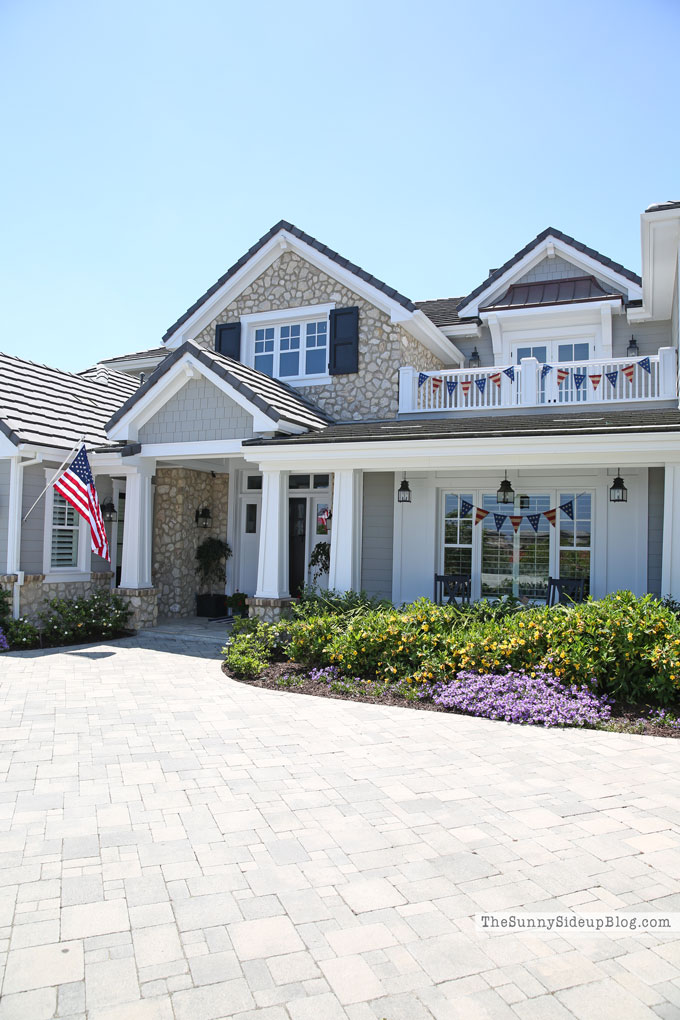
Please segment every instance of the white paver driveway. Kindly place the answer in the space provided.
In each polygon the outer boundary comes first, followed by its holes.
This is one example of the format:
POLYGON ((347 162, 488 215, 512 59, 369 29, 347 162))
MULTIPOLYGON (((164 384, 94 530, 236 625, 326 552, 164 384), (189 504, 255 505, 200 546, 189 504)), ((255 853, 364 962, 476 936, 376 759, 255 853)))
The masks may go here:
POLYGON ((490 934, 475 930, 474 914, 491 911, 680 911, 680 744, 672 740, 512 727, 505 724, 258 690, 224 679, 212 643, 143 637, 102 646, 0 657, 3 785, 0 789, 0 933, 4 974, 0 1020, 217 1020, 233 1016, 243 1020, 558 1020, 570 1017, 625 1020, 680 1016, 680 934, 490 934))

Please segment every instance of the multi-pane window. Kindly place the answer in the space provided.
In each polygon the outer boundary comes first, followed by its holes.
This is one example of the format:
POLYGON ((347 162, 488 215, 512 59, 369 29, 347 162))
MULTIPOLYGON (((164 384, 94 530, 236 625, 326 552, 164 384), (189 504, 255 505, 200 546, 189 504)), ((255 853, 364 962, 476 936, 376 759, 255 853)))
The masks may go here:
POLYGON ((471 494, 446 493, 444 505, 444 561, 443 568, 445 574, 460 574, 471 575, 472 567, 472 538, 473 521, 471 511, 463 518, 460 513, 461 503, 464 499, 468 504, 473 504, 473 498, 471 494))
POLYGON ((254 367, 260 371, 272 377, 289 378, 324 375, 327 371, 328 361, 328 320, 320 320, 304 323, 289 323, 255 328, 254 367))
POLYGON ((574 516, 573 521, 564 510, 560 510, 559 533, 559 577, 584 578, 586 582, 585 591, 589 592, 592 539, 592 498, 590 492, 577 495, 573 493, 560 493, 559 500, 561 506, 573 500, 574 516))
POLYGON ((52 524, 51 563, 52 568, 72 568, 77 566, 78 562, 79 536, 79 524, 80 518, 77 512, 61 495, 54 491, 53 501, 52 524))

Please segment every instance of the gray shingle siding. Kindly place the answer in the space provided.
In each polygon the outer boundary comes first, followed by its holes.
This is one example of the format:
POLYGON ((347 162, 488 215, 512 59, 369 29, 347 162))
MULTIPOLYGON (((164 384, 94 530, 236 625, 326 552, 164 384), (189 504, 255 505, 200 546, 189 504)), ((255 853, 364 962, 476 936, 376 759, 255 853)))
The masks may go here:
POLYGON ((5 573, 7 565, 8 525, 8 512, 9 496, 10 474, 10 460, 0 460, 0 574, 5 573))
POLYGON ((370 594, 390 599, 392 595, 393 520, 394 508, 394 475, 390 472, 370 472, 363 475, 363 508, 361 588, 370 594))
POLYGON ((467 365, 467 361, 475 348, 476 348, 480 357, 482 367, 490 367, 494 365, 494 357, 491 336, 489 331, 485 326, 481 330, 482 335, 479 337, 473 337, 467 338, 456 337, 454 341, 465 358, 465 365, 467 365))
POLYGON ((648 540, 647 587, 649 592, 659 595, 666 594, 661 591, 663 548, 664 489, 665 477, 664 468, 650 468, 648 472, 648 540))
MULTIPOLYGON (((20 568, 27 573, 43 573, 43 547, 45 499, 39 501, 26 521, 22 524, 20 558, 20 568)), ((45 485, 45 465, 41 464, 25 467, 23 473, 23 513, 25 514, 40 494, 45 485)))
POLYGON ((638 344, 641 356, 657 354, 660 347, 671 346, 671 321, 665 321, 629 324, 625 315, 618 315, 613 317, 612 324, 612 347, 613 357, 626 358, 626 350, 632 334, 638 344))
POLYGON ((215 385, 205 379, 195 379, 187 382, 139 431, 139 441, 145 443, 178 442, 249 438, 253 435, 252 417, 246 411, 220 391, 215 385))

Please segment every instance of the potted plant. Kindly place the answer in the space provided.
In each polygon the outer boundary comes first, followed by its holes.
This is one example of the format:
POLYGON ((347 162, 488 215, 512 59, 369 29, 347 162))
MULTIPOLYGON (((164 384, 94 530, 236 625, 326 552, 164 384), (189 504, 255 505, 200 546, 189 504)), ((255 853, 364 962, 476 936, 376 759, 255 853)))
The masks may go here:
POLYGON ((236 590, 233 594, 227 597, 227 606, 232 609, 233 615, 247 616, 248 612, 246 604, 247 594, 236 590))
POLYGON ((197 563, 196 571, 200 579, 200 588, 209 590, 200 592, 196 594, 197 616, 202 617, 218 617, 226 615, 226 596, 223 590, 219 592, 213 592, 213 587, 219 584, 224 588, 226 562, 232 556, 232 551, 229 545, 221 539, 214 537, 208 537, 197 547, 195 556, 197 563))

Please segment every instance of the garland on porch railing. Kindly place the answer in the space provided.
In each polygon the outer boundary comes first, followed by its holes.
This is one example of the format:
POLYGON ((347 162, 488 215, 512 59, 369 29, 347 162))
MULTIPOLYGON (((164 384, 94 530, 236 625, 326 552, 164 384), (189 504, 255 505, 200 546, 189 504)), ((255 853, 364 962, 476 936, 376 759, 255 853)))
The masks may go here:
MULTIPOLYGON (((556 507, 542 512, 527 514, 512 515, 493 512, 494 522, 497 532, 500 532, 506 520, 509 519, 515 532, 517 532, 523 520, 527 520, 535 532, 537 533, 541 516, 545 516, 554 528, 556 524, 557 513, 561 509, 573 522, 574 518, 574 503, 583 493, 579 493, 575 497, 556 507)), ((474 510, 474 524, 478 524, 492 513, 461 498, 460 511, 460 518, 465 517, 474 510)))
MULTIPOLYGON (((485 391, 488 380, 500 389, 503 375, 507 376, 512 383, 516 378, 515 366, 511 366, 505 369, 466 380, 445 379, 448 394, 452 395, 459 384, 463 393, 467 398, 473 383, 483 395, 485 391)), ((560 387, 571 374, 577 391, 581 389, 587 377, 596 391, 602 379, 602 373, 593 373, 579 372, 574 369, 556 368, 556 379, 560 387)), ((633 379, 636 365, 646 373, 651 374, 651 365, 649 356, 638 361, 604 373, 612 388, 616 388, 620 371, 630 384, 633 379)), ((421 371, 418 375, 418 385, 419 389, 430 379, 432 392, 438 392, 444 381, 443 376, 433 376, 421 371)), ((549 373, 555 370, 555 365, 543 364, 541 371, 541 381, 545 380, 549 373)))

